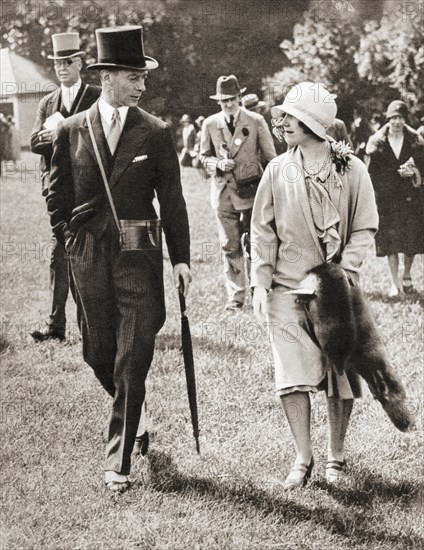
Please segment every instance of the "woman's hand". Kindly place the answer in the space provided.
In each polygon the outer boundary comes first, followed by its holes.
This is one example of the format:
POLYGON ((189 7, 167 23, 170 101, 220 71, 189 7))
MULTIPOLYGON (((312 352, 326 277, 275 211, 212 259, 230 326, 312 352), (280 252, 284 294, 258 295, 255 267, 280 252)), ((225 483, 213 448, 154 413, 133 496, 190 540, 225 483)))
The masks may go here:
POLYGON ((253 296, 252 301, 253 308, 255 316, 258 320, 262 321, 267 319, 268 312, 267 295, 267 289, 264 287, 255 287, 253 296))

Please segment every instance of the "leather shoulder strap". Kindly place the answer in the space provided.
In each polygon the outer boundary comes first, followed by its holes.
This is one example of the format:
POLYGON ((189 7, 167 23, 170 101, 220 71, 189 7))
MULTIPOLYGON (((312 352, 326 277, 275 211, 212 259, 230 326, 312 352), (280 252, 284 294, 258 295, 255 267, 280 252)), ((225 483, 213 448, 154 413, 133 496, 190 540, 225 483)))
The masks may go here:
POLYGON ((86 93, 88 89, 88 85, 84 83, 81 85, 83 86, 82 93, 81 93, 78 101, 74 108, 71 107, 71 114, 72 114, 78 113, 79 108, 82 100, 86 93))
POLYGON ((118 218, 116 210, 112 196, 107 178, 105 171, 98 148, 93 129, 89 114, 89 109, 86 112, 86 119, 89 131, 90 136, 97 161, 101 174, 107 195, 111 208, 114 219, 119 232, 119 235, 121 246, 123 241, 122 228, 118 218))

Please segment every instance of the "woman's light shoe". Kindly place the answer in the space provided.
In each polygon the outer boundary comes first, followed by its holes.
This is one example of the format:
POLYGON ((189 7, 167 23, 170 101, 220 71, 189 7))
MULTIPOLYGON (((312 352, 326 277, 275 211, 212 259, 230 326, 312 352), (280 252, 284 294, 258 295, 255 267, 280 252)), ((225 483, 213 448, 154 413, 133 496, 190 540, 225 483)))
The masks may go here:
POLYGON ((299 488, 304 488, 311 476, 311 473, 314 465, 314 461, 312 457, 309 465, 301 464, 294 464, 289 474, 285 480, 283 484, 283 489, 286 491, 290 491, 299 488))
POLYGON ((395 297, 399 295, 400 293, 399 289, 394 285, 392 285, 388 293, 388 297, 395 297))
POLYGON ((328 483, 335 484, 345 477, 346 460, 341 461, 330 460, 326 462, 325 477, 328 483))

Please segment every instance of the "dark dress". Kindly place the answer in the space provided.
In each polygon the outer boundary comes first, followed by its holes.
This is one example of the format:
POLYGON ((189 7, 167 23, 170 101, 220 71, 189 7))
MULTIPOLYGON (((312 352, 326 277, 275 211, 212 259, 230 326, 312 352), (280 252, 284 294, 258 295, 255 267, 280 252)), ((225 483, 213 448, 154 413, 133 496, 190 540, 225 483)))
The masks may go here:
POLYGON ((424 186, 414 187, 412 178, 402 178, 397 171, 402 164, 412 157, 422 177, 423 171, 424 146, 420 142, 418 135, 405 128, 403 145, 398 159, 395 155, 386 136, 381 146, 371 155, 369 170, 375 191, 379 216, 379 230, 376 236, 376 246, 377 256, 385 256, 390 254, 401 253, 411 255, 424 253, 423 207, 424 199, 424 186))

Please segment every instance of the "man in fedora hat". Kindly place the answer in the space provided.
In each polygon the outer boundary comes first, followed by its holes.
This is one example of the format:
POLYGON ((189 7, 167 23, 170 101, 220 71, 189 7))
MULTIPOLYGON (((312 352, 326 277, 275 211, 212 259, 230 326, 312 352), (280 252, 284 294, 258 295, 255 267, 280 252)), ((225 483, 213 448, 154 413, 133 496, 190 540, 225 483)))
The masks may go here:
POLYGON ((211 189, 211 203, 217 215, 219 237, 224 257, 224 269, 228 299, 225 309, 229 311, 239 310, 243 305, 245 299, 246 277, 244 251, 247 256, 249 273, 249 241, 251 213, 254 200, 254 193, 264 168, 261 163, 267 164, 276 154, 271 134, 263 116, 240 107, 241 95, 246 89, 240 89, 238 81, 234 75, 218 77, 216 94, 211 96, 221 108, 220 112, 209 117, 203 122, 200 151, 200 157, 207 173, 212 176, 211 189))
POLYGON ((257 94, 251 93, 253 94, 247 94, 242 97, 242 105, 245 109, 256 112, 263 115, 263 110, 267 104, 265 102, 260 100, 257 94))
POLYGON ((156 195, 160 205, 161 222, 166 239, 176 287, 182 286, 186 296, 191 279, 189 264, 189 232, 187 212, 180 181, 179 164, 169 125, 136 106, 143 92, 149 71, 158 67, 157 61, 144 54, 141 25, 96 29, 98 61, 87 69, 99 71, 101 80, 101 97, 89 110, 62 122, 58 130, 52 161, 51 179, 47 201, 53 228, 57 237, 67 247, 75 286, 79 324, 82 333, 84 358, 113 400, 105 463, 105 480, 109 490, 120 492, 128 489, 131 458, 145 395, 145 381, 153 356, 155 338, 165 319, 162 251, 158 217, 152 201, 156 195))
MULTIPOLYGON (((35 123, 31 136, 31 151, 41 155, 41 168, 42 194, 46 196, 49 183, 51 159, 53 150, 52 142, 54 137, 57 121, 87 109, 96 101, 100 94, 100 87, 85 84, 80 77, 85 52, 80 49, 80 40, 78 32, 52 34, 53 54, 47 57, 54 60, 54 67, 60 86, 54 91, 43 97, 39 104, 35 123)), ((65 336, 66 321, 65 310, 69 289, 68 261, 64 248, 52 234, 52 245, 50 261, 50 269, 52 292, 52 308, 48 325, 44 330, 37 330, 32 333, 32 337, 37 341, 41 341, 53 339, 63 340, 65 336)))

